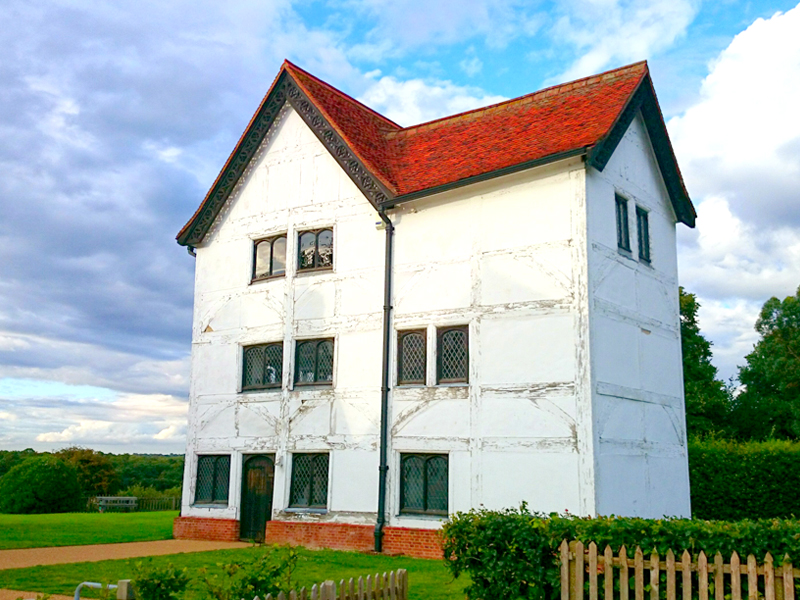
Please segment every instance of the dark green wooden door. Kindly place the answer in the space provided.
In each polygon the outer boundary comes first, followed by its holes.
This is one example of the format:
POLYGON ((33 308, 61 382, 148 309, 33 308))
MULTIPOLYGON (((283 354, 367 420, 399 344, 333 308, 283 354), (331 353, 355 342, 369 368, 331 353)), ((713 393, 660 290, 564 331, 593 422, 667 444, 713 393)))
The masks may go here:
POLYGON ((274 461, 272 456, 266 455, 250 455, 243 457, 242 484, 240 527, 240 538, 244 540, 253 540, 257 542, 264 542, 265 536, 266 522, 270 519, 272 508, 272 502, 274 479, 274 461))

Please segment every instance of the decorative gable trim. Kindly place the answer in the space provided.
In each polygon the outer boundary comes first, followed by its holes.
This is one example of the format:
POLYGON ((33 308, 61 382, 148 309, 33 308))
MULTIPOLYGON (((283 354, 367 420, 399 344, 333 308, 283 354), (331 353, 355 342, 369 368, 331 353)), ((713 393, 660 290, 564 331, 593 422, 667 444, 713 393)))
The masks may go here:
POLYGON ((600 171, 604 169, 637 113, 641 112, 654 152, 658 165, 678 220, 690 227, 694 228, 697 215, 686 190, 668 135, 649 75, 646 75, 641 82, 614 124, 605 137, 592 147, 587 156, 587 163, 600 171))
POLYGON ((284 69, 263 102, 222 171, 195 215, 177 236, 178 243, 185 246, 194 246, 201 243, 231 195, 250 162, 255 156, 284 104, 288 101, 337 162, 376 209, 381 205, 392 199, 392 194, 365 166, 292 77, 284 69))

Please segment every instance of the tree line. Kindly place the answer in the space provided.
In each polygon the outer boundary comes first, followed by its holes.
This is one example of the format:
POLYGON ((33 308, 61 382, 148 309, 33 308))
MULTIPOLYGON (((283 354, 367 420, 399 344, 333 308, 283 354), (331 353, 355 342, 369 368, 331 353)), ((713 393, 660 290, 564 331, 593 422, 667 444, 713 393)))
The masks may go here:
POLYGON ((690 437, 725 439, 743 441, 800 440, 800 287, 797 293, 782 300, 772 297, 764 303, 755 325, 760 338, 738 370, 738 381, 725 382, 719 379, 717 370, 712 363, 711 343, 701 333, 697 318, 700 306, 695 295, 680 288, 680 307, 687 428, 690 437))

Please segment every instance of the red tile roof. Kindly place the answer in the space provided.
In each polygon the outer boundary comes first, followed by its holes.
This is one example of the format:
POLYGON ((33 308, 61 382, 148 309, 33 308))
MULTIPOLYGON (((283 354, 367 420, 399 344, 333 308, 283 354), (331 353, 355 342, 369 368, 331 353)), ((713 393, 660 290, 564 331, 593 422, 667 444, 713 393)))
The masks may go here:
POLYGON ((487 107, 404 128, 286 60, 271 88, 199 209, 178 235, 179 244, 190 245, 202 240, 253 154, 252 146, 263 118, 273 119, 275 112, 284 100, 276 101, 276 89, 282 77, 289 76, 354 155, 388 193, 387 205, 502 173, 566 156, 586 152, 588 163, 602 170, 635 112, 642 111, 670 197, 680 221, 694 227, 695 212, 684 186, 654 93, 645 61, 543 90, 487 107))

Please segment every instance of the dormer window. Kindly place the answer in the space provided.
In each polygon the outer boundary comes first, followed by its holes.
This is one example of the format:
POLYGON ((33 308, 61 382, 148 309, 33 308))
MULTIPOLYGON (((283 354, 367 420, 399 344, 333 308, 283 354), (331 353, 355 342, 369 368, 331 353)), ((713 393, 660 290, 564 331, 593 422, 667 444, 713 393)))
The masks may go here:
POLYGON ((253 281, 265 279, 272 277, 285 275, 286 265, 286 234, 256 241, 254 247, 254 257, 252 279, 253 281))
POLYGON ((307 270, 315 270, 332 269, 333 265, 333 233, 332 229, 322 229, 316 230, 300 232, 298 239, 298 271, 307 270))

